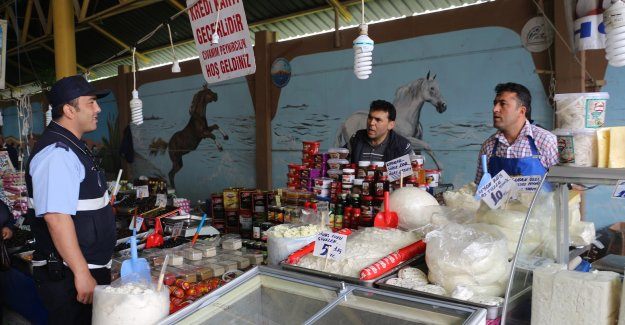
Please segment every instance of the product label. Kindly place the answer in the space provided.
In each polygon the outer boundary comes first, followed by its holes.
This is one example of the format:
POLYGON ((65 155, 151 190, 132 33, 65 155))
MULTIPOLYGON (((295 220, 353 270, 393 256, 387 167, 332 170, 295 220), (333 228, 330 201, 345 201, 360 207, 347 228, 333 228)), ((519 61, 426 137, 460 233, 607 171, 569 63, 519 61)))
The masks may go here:
POLYGON ((586 115, 585 128, 598 128, 604 125, 605 118, 605 114, 606 100, 604 99, 586 99, 586 105, 585 109, 586 115))
POLYGON ((138 186, 134 189, 136 189, 136 196, 138 199, 141 198, 145 198, 149 197, 149 194, 148 185, 144 185, 142 186, 138 186))
POLYGON ((575 163, 574 137, 571 135, 557 135, 557 142, 559 157, 559 162, 562 164, 575 163))
POLYGON ((615 198, 625 199, 625 180, 618 180, 614 191, 612 197, 615 198))
POLYGON ((156 197, 156 202, 155 206, 158 207, 166 207, 167 203, 167 195, 163 194, 157 194, 156 197))
POLYGON ((181 234, 184 223, 182 222, 177 222, 179 223, 175 223, 172 229, 172 237, 177 237, 181 234))
POLYGON ((339 233, 325 232, 325 231, 318 234, 315 243, 313 254, 315 256, 327 258, 335 260, 341 260, 345 252, 346 242, 347 235, 337 234, 339 233))

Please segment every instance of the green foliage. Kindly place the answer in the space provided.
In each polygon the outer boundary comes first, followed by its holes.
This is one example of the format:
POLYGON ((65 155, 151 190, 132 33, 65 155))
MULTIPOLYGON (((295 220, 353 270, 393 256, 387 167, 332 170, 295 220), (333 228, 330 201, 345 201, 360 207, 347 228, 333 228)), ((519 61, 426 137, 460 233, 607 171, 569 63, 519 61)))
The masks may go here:
POLYGON ((102 160, 101 165, 109 176, 115 177, 119 169, 121 169, 121 159, 119 151, 122 136, 119 130, 118 121, 109 119, 107 122, 107 126, 109 133, 109 138, 102 137, 102 147, 99 152, 99 155, 102 160))

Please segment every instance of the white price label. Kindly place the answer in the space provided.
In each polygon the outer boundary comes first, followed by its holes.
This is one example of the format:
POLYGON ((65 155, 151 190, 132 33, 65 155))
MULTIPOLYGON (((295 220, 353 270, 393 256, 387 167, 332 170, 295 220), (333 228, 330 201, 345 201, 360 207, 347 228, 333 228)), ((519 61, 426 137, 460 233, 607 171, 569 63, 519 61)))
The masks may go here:
POLYGON ((179 223, 175 223, 172 229, 172 237, 178 237, 182 233, 182 229, 184 224, 184 222, 177 222, 179 223))
POLYGON ((388 176, 389 181, 394 181, 400 179, 402 172, 404 175, 408 175, 412 174, 412 167, 410 157, 409 155, 405 155, 398 158, 386 162, 386 165, 388 176))
POLYGON ((315 243, 313 254, 315 256, 336 260, 340 260, 345 253, 346 247, 346 243, 347 235, 329 232, 320 232, 317 236, 315 243))
POLYGON ((521 191, 536 192, 538 189, 540 185, 542 178, 542 176, 538 175, 534 175, 530 176, 518 176, 512 177, 517 186, 518 190, 521 191))
POLYGON ((134 189, 136 189, 136 195, 137 199, 150 197, 149 196, 149 192, 147 184, 142 186, 138 186, 134 189))
POLYGON ((625 199, 625 180, 618 180, 614 191, 612 197, 615 198, 625 199))
POLYGON ((503 170, 496 175, 486 184, 482 188, 478 190, 478 196, 492 209, 498 209, 511 195, 515 195, 517 190, 517 185, 507 173, 503 170))
POLYGON ((128 228, 128 229, 133 230, 133 229, 135 225, 135 217, 136 219, 136 229, 138 232, 141 228, 142 224, 144 220, 142 217, 138 216, 134 217, 133 217, 128 228))
POLYGON ((167 195, 163 194, 157 194, 156 197, 156 202, 155 206, 158 207, 166 207, 167 203, 167 195))

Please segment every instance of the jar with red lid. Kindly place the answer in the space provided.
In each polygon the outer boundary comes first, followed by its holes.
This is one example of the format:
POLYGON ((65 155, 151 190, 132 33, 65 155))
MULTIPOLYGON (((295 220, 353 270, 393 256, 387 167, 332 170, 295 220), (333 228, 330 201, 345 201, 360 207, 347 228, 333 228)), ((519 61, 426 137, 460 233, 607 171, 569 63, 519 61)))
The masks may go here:
POLYGON ((404 186, 407 187, 418 187, 418 185, 417 178, 413 175, 409 177, 405 180, 404 186))
POLYGON ((367 170, 365 178, 368 177, 370 177, 375 178, 376 174, 376 170, 377 166, 374 164, 370 164, 367 169, 367 170))
POLYGON ((367 175, 365 179, 363 180, 362 185, 362 194, 365 196, 370 196, 372 193, 374 186, 375 188, 375 183, 374 176, 372 175, 367 175))
POLYGON ((366 177, 368 168, 371 164, 370 161, 359 161, 358 164, 358 166, 356 174, 356 178, 360 178, 363 179, 366 177))

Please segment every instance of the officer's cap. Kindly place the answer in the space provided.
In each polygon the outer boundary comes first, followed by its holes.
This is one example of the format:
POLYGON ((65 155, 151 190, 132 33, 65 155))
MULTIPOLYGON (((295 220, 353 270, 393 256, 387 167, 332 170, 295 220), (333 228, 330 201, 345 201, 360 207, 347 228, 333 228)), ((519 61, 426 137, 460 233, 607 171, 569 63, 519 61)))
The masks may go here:
POLYGON ((110 90, 96 90, 82 75, 75 75, 60 79, 53 85, 47 96, 50 104, 54 108, 82 96, 95 96, 98 98, 106 97, 110 92, 110 90))

